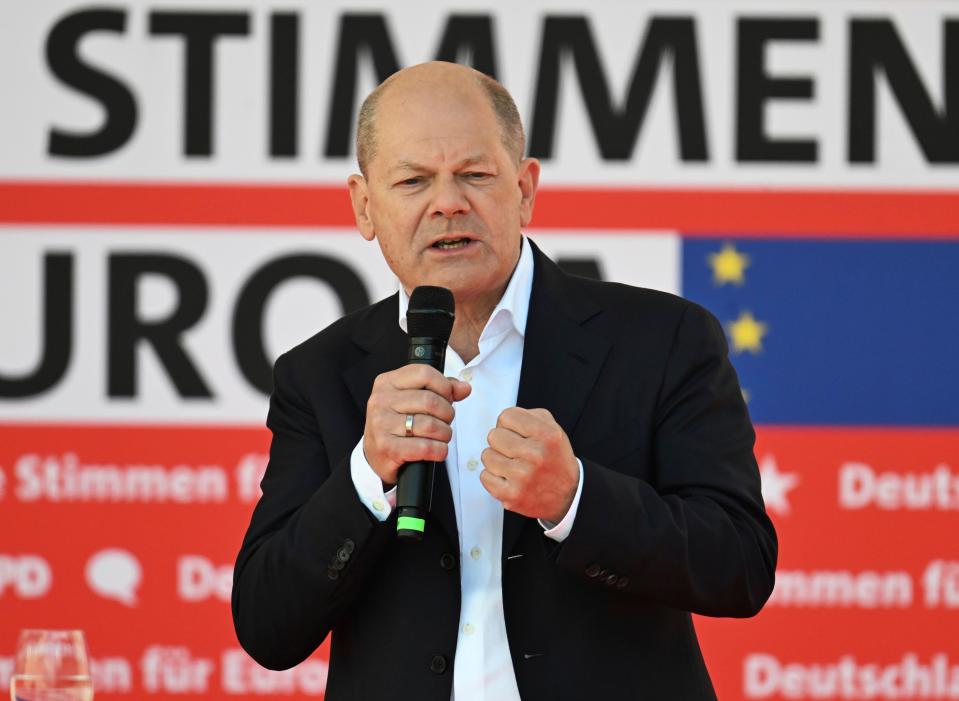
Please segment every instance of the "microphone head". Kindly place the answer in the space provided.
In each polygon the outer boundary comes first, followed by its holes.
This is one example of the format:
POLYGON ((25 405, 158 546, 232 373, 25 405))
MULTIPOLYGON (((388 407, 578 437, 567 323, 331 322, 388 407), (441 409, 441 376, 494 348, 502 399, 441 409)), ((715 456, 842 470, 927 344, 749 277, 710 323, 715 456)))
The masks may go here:
POLYGON ((408 336, 413 337, 424 337, 440 339, 447 343, 452 330, 454 319, 454 300, 452 292, 446 288, 434 286, 419 286, 414 289, 410 297, 407 315, 408 336))

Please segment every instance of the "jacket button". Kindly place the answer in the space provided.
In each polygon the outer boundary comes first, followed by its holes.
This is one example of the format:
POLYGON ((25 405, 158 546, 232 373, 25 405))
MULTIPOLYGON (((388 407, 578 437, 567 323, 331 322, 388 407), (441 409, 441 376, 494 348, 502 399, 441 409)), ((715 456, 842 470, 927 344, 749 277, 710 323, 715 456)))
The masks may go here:
POLYGON ((334 560, 330 566, 330 569, 337 571, 342 571, 345 567, 345 562, 342 561, 338 559, 334 560))
POLYGON ((441 568, 445 570, 450 571, 454 570, 456 566, 456 559, 452 554, 448 553, 441 554, 440 563, 441 568))
POLYGON ((441 674, 445 672, 448 664, 445 656, 441 655, 435 655, 432 659, 430 665, 430 670, 437 674, 441 674))
POLYGON ((350 559, 350 553, 344 545, 337 552, 336 556, 338 560, 345 563, 350 559))
POLYGON ((340 574, 339 570, 332 568, 334 567, 329 567, 327 572, 329 579, 334 580, 338 579, 340 574))
POLYGON ((616 587, 621 590, 626 588, 629 584, 629 580, 625 577, 621 577, 617 583, 616 582, 616 587))
POLYGON ((611 574, 606 577, 605 582, 608 586, 612 587, 616 585, 618 580, 618 576, 614 574, 611 574))
POLYGON ((355 549, 355 543, 350 539, 345 539, 343 544, 342 549, 346 550, 347 553, 352 554, 355 549))
POLYGON ((586 576, 593 578, 597 577, 600 573, 601 569, 599 565, 595 563, 588 565, 585 571, 586 576))

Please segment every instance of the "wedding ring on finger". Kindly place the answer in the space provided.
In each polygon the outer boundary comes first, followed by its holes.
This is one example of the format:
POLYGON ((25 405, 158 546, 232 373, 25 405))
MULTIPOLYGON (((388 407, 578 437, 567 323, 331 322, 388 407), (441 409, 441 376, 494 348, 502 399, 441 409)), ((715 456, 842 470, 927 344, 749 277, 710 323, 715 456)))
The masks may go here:
POLYGON ((407 414, 405 421, 405 436, 410 437, 414 436, 413 428, 414 414, 407 414))

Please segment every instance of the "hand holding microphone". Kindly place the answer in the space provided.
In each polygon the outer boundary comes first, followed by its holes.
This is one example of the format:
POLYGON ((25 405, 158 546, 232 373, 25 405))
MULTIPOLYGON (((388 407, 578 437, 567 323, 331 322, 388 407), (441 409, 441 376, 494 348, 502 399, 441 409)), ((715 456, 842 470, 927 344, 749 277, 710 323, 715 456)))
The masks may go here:
POLYGON ((470 385, 457 379, 444 377, 438 370, 424 365, 408 365, 396 370, 379 375, 374 382, 372 393, 368 401, 364 440, 364 452, 366 459, 387 487, 397 484, 399 468, 405 463, 419 460, 442 461, 446 459, 448 443, 452 436, 451 424, 454 414, 452 403, 468 396, 471 390, 470 385), (405 428, 408 414, 413 416, 412 436, 407 436, 405 428))
POLYGON ((445 349, 453 323, 453 299, 448 290, 432 287, 417 287, 411 296, 407 316, 410 341, 408 366, 377 376, 368 402, 363 447, 367 461, 387 487, 397 483, 398 536, 414 538, 421 537, 431 498, 434 463, 445 460, 452 435, 453 403, 467 397, 472 389, 468 383, 442 376, 445 349))

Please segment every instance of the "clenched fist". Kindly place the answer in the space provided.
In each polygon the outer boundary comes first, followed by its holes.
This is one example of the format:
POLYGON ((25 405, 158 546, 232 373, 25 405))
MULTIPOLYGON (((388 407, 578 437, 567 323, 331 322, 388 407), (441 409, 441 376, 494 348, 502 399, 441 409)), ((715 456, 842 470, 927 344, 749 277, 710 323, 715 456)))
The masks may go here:
POLYGON ((503 504, 504 508, 525 516, 555 523, 561 521, 570 508, 578 486, 579 466, 567 436, 548 410, 511 407, 503 411, 498 418, 496 427, 490 431, 487 438, 489 446, 483 451, 481 458, 485 468, 480 475, 480 480, 489 493, 503 504))
POLYGON ((451 423, 454 417, 453 402, 460 401, 471 393, 471 385, 456 379, 444 377, 438 370, 427 365, 415 364, 376 376, 367 406, 363 443, 363 451, 367 461, 386 486, 396 484, 398 470, 404 463, 422 460, 445 461, 452 434, 451 423), (412 436, 406 434, 407 415, 413 415, 412 436))

